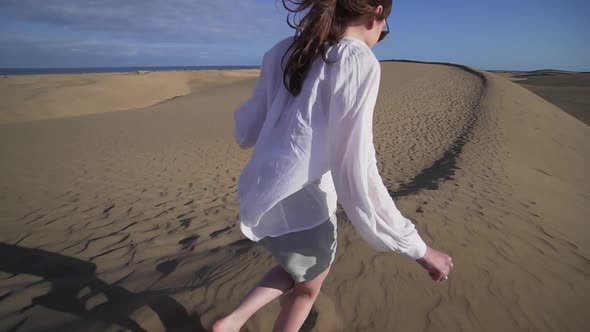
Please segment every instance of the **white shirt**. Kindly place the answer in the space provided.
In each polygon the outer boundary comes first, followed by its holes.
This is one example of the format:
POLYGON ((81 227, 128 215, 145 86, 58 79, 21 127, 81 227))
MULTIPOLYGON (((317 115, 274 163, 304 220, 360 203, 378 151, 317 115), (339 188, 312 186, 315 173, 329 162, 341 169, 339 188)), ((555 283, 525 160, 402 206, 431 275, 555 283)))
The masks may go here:
POLYGON ((236 141, 242 149, 254 147, 251 157, 239 177, 236 199, 240 201, 239 220, 240 228, 244 235, 255 242, 267 236, 276 236, 317 226, 335 212, 337 200, 361 236, 377 251, 395 251, 413 259, 421 258, 426 253, 426 246, 411 221, 401 214, 383 183, 378 171, 373 139, 373 113, 378 93, 381 71, 380 64, 368 45, 355 37, 343 36, 339 42, 327 47, 327 58, 335 63, 326 64, 320 56, 313 62, 298 96, 292 96, 283 85, 282 56, 293 41, 293 37, 283 39, 264 54, 260 74, 251 97, 234 111, 234 133, 236 141))

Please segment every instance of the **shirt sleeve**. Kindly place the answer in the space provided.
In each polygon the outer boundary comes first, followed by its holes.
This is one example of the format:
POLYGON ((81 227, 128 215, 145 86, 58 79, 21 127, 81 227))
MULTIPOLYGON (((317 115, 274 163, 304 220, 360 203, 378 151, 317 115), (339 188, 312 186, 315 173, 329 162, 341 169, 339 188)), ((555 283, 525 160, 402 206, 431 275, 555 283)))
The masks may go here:
POLYGON ((234 111, 234 135, 236 142, 242 149, 246 149, 255 145, 267 115, 267 104, 268 84, 271 68, 268 68, 268 52, 264 54, 260 74, 252 94, 249 98, 234 111))
POLYGON ((426 245, 419 235, 413 223, 400 213, 382 180, 377 168, 372 129, 373 112, 377 97, 381 73, 380 64, 376 58, 360 54, 351 54, 335 64, 331 86, 333 93, 330 102, 328 133, 331 172, 339 201, 355 228, 364 239, 377 251, 396 251, 412 259, 419 259, 425 255, 426 245))

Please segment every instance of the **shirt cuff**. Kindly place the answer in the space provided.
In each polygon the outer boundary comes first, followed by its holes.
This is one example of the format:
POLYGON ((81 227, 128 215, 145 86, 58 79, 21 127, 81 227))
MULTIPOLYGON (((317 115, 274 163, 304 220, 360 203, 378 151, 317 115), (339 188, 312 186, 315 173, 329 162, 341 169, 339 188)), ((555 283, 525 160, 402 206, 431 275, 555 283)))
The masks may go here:
POLYGON ((407 257, 412 259, 415 260, 422 258, 425 254, 427 250, 427 246, 426 244, 416 232, 415 237, 415 239, 416 245, 410 250, 404 253, 407 257))

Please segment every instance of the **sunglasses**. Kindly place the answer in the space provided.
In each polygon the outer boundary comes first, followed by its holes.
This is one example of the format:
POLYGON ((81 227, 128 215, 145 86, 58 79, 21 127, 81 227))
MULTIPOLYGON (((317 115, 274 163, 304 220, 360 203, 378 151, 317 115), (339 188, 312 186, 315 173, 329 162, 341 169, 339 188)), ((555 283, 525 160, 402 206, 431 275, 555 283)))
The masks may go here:
POLYGON ((384 28, 380 34, 378 41, 379 42, 381 42, 389 33, 390 32, 388 24, 387 19, 385 19, 386 27, 387 29, 385 30, 384 28))

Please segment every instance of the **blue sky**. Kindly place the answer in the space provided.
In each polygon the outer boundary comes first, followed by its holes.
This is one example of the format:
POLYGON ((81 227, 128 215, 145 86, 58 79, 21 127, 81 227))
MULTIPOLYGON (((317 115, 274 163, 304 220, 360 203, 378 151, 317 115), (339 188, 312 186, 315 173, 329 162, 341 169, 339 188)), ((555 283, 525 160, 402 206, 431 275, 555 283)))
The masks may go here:
MULTIPOLYGON (((287 13, 279 0, 8 0, 1 0, 0 6, 0 67, 59 67, 225 65, 259 65, 263 53, 277 41, 294 33, 285 22, 287 13)), ((468 0, 396 0, 389 21, 392 32, 385 41, 373 49, 379 59, 409 59, 461 63, 484 69, 502 69, 525 70, 547 68, 590 71, 590 1, 576 0, 498 0, 490 1, 468 0)))

